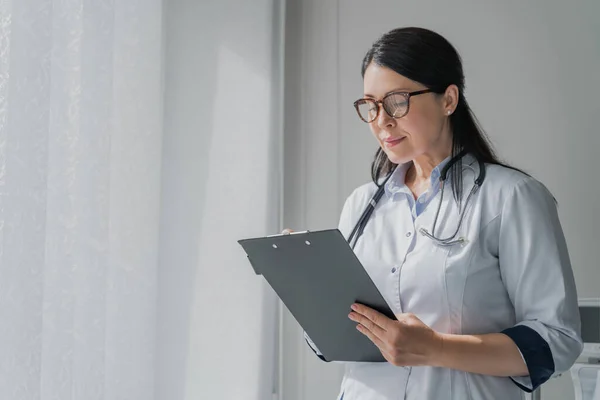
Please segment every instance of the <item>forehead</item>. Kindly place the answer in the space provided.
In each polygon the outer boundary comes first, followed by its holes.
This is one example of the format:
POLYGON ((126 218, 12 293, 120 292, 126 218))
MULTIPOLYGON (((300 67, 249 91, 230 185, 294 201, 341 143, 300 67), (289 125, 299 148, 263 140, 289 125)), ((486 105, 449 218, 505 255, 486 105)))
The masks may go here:
POLYGON ((363 84, 364 95, 370 97, 381 98, 391 91, 404 90, 410 91, 415 90, 420 86, 415 82, 386 67, 380 66, 372 62, 367 68, 364 75, 363 84))

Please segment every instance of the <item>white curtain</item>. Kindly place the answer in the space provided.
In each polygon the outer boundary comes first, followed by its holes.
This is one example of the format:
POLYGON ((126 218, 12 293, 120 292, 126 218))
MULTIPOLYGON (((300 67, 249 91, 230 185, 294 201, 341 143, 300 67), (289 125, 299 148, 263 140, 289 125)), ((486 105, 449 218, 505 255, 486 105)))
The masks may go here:
POLYGON ((161 63, 162 7, 161 0, 122 0, 106 1, 84 0, 1 0, 0 5, 0 398, 8 400, 49 399, 153 399, 154 385, 157 267, 162 130, 161 63))
POLYGON ((279 230, 280 148, 276 81, 282 76, 277 72, 274 2, 266 0, 253 4, 239 0, 196 2, 149 0, 0 0, 0 400, 136 400, 223 399, 264 400, 275 390, 276 368, 275 299, 260 278, 253 275, 235 239, 279 230), (207 68, 193 71, 190 66, 207 68))

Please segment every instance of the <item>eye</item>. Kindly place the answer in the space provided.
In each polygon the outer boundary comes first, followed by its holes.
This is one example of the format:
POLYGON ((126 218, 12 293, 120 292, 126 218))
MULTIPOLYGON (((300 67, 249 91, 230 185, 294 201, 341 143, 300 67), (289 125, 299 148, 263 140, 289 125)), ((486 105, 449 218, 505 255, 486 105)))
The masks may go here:
POLYGON ((393 95, 395 96, 390 96, 387 100, 387 104, 388 104, 392 107, 403 107, 407 105, 407 101, 405 97, 400 95, 393 95))

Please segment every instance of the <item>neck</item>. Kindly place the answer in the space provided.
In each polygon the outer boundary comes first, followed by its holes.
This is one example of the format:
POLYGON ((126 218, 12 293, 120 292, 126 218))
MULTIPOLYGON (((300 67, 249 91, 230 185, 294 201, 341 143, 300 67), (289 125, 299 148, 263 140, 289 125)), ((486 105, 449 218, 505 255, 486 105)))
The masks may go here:
POLYGON ((451 151, 449 149, 448 151, 440 152, 436 154, 424 154, 414 159, 411 169, 412 178, 416 181, 428 181, 434 168, 442 162, 446 158, 451 155, 451 151))
POLYGON ((435 142, 430 150, 418 156, 413 159, 413 165, 411 168, 414 181, 419 182, 428 181, 434 168, 452 154, 453 139, 448 126, 444 127, 439 137, 435 142))

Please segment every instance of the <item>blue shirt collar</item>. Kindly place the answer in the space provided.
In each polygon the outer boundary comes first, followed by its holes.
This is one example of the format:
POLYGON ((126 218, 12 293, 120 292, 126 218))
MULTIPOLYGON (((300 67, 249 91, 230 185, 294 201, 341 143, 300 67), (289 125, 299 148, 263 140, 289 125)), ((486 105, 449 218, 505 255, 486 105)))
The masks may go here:
MULTIPOLYGON (((405 181, 406 173, 412 164, 412 160, 403 164, 399 164, 394 171, 385 186, 385 191, 388 196, 391 196, 396 193, 403 192, 410 193, 410 189, 406 186, 405 181)), ((451 158, 451 155, 445 159, 432 170, 430 177, 430 187, 437 191, 437 184, 439 181, 442 169, 444 168, 451 158)))

